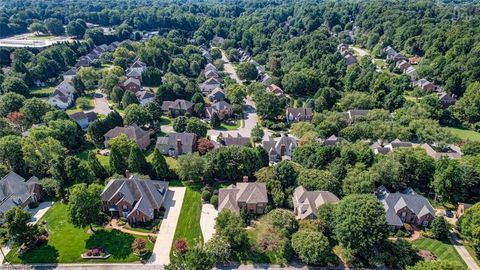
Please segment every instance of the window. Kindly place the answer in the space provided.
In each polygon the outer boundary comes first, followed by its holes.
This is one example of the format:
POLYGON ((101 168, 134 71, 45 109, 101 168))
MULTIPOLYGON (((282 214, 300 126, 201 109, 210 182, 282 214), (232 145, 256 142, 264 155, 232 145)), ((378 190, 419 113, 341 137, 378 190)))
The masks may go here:
POLYGON ((139 211, 137 209, 136 214, 137 215, 139 215, 139 211))

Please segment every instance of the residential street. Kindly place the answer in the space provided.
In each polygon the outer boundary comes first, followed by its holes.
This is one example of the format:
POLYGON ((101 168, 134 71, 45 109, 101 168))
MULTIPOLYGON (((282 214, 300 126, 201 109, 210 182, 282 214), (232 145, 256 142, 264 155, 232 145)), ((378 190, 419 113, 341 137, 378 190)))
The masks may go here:
POLYGON ((227 74, 239 84, 243 84, 243 83, 239 78, 233 66, 229 60, 228 59, 224 51, 222 49, 222 60, 224 63, 224 72, 227 74))
POLYGON ((160 229, 158 233, 152 254, 147 264, 157 265, 155 266, 169 264, 169 260, 170 252, 177 224, 181 210, 186 189, 185 187, 169 187, 169 190, 165 199, 164 206, 166 210, 162 222, 160 229))
POLYGON ((216 210, 212 204, 203 204, 202 207, 201 215, 200 220, 200 224, 202 232, 204 243, 208 242, 211 238, 215 232, 214 226, 215 224, 215 220, 218 215, 218 211, 216 210))

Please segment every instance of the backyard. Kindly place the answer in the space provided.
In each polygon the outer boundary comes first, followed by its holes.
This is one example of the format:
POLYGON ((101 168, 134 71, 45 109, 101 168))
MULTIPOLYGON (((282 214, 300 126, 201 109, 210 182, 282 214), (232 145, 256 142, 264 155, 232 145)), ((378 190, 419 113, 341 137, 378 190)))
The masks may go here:
MULTIPOLYGON (((88 160, 89 153, 93 151, 95 152, 98 150, 93 144, 89 143, 87 143, 84 149, 78 153, 77 154, 76 156, 82 160, 88 160)), ((104 155, 96 154, 97 159, 98 159, 102 166, 104 166, 108 171, 109 165, 109 157, 104 155)))
POLYGON ((427 238, 422 238, 412 242, 413 246, 421 250, 427 250, 431 252, 439 260, 451 261, 455 261, 460 263, 465 266, 467 266, 463 260, 450 242, 443 242, 435 239, 427 238))
MULTIPOLYGON (((134 236, 115 230, 110 230, 98 229, 95 233, 91 234, 87 233, 88 228, 77 228, 68 222, 67 206, 56 202, 41 220, 46 222, 49 235, 49 239, 47 243, 33 248, 21 255, 17 255, 18 248, 13 248, 7 257, 11 263, 57 263, 114 262, 134 262, 139 261, 139 257, 132 253, 131 245, 135 238, 134 236), (79 256, 87 250, 95 247, 103 247, 112 255, 107 259, 96 259, 86 261, 79 256)), ((154 244, 147 240, 147 248, 149 252, 146 257, 150 256, 154 244)))
POLYGON ((450 131, 453 135, 455 135, 461 139, 461 140, 480 141, 480 133, 472 130, 461 129, 457 128, 447 127, 445 128, 450 131))

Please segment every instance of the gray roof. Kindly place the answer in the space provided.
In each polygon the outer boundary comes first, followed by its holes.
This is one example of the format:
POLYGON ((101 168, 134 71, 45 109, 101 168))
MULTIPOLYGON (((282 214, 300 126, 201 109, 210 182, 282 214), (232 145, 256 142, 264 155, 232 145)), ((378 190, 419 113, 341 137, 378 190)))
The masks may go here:
POLYGON ((126 135, 131 139, 137 142, 142 138, 146 136, 150 136, 150 132, 146 131, 145 131, 135 124, 133 124, 133 125, 125 127, 116 127, 108 131, 104 136, 110 138, 114 138, 122 134, 126 135))
POLYGON ((223 209, 228 209, 233 212, 240 213, 238 203, 244 203, 251 204, 264 203, 264 204, 268 203, 268 199, 266 185, 265 183, 253 182, 242 182, 235 185, 231 185, 226 188, 221 188, 219 191, 219 203, 218 210, 220 211, 223 209))
POLYGON ((168 189, 168 182, 153 180, 141 180, 135 177, 110 180, 105 187, 101 195, 102 201, 109 201, 119 193, 122 197, 121 201, 126 201, 134 207, 130 213, 131 214, 137 210, 149 216, 153 215, 154 210, 161 208, 168 189))
POLYGON ((135 84, 136 85, 141 86, 141 84, 140 80, 139 80, 135 78, 131 77, 129 78, 122 83, 123 86, 126 86, 130 84, 131 83, 135 84))
POLYGON ((288 115, 293 115, 293 117, 298 118, 296 117, 311 118, 312 116, 312 108, 287 108, 287 111, 286 111, 288 115))
POLYGON ((369 110, 353 109, 355 110, 350 110, 346 112, 345 113, 346 117, 351 120, 361 117, 364 117, 368 115, 369 110))
POLYGON ((280 137, 275 139, 271 137, 269 139, 262 142, 262 147, 266 150, 269 155, 275 155, 279 156, 281 152, 281 148, 284 144, 286 148, 291 150, 292 152, 296 147, 296 139, 292 137, 286 136, 282 136, 280 137))
POLYGON ((176 146, 178 140, 182 141, 182 146, 189 149, 192 149, 197 139, 197 135, 193 133, 169 133, 168 136, 163 137, 159 137, 158 136, 156 145, 158 146, 161 145, 165 145, 176 146))
POLYGON ((321 205, 331 203, 335 203, 339 201, 338 197, 332 193, 328 191, 307 191, 303 186, 299 186, 294 190, 292 199, 296 214, 298 218, 303 219, 315 214, 315 212, 321 205))
POLYGON ((388 224, 394 226, 399 226, 404 225, 400 218, 397 214, 397 211, 405 207, 406 207, 418 217, 416 218, 420 218, 428 214, 435 216, 435 211, 429 201, 424 197, 420 195, 413 193, 406 194, 398 192, 394 193, 390 193, 385 187, 381 186, 382 187, 377 188, 376 193, 377 198, 383 203, 385 209, 386 215, 386 219, 388 224))
POLYGON ((155 94, 151 92, 147 91, 138 91, 136 94, 137 98, 140 100, 148 99, 150 98, 154 98, 155 96, 155 94))
POLYGON ((225 94, 224 90, 218 87, 217 86, 208 96, 208 97, 215 101, 220 101, 225 99, 225 94))
POLYGON ((88 119, 88 123, 89 122, 93 121, 97 119, 97 114, 94 112, 93 111, 85 113, 84 111, 79 111, 81 112, 72 113, 74 114, 69 115, 70 118, 75 121, 79 121, 84 119, 88 119))
POLYGON ((215 103, 208 107, 206 107, 206 111, 208 112, 208 115, 212 115, 215 113, 221 113, 219 112, 224 111, 231 112, 232 110, 232 105, 231 105, 227 102, 223 100, 222 100, 215 103))
POLYGON ((77 68, 73 67, 72 68, 68 70, 63 73, 64 76, 72 76, 76 75, 77 71, 77 68))
POLYGON ((194 105, 195 104, 191 102, 183 99, 178 99, 174 101, 164 101, 162 104, 162 108, 163 110, 174 109, 183 110, 187 110, 191 109, 194 105))
POLYGON ((240 146, 247 146, 251 144, 250 138, 248 137, 244 137, 237 133, 237 136, 233 136, 230 134, 227 135, 227 137, 219 136, 218 139, 220 144, 226 146, 235 146, 233 145, 240 146))
POLYGON ((33 176, 27 180, 14 172, 11 172, 6 175, 0 180, 0 217, 5 212, 12 208, 20 205, 25 202, 37 191, 39 192, 38 187, 40 186, 38 177, 33 176))

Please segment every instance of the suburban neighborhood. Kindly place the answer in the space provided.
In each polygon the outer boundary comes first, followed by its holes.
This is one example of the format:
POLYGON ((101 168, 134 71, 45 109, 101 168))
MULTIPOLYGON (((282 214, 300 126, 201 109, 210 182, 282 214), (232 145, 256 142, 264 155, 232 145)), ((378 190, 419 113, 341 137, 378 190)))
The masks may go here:
POLYGON ((337 269, 480 270, 480 56, 480 22, 476 12, 480 4, 469 1, 256 1, 224 2, 215 0, 168 2, 154 0, 84 1, 28 1, 6 0, 0 4, 0 258, 2 269, 155 269, 178 270, 237 269, 337 269))

